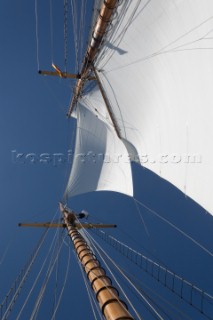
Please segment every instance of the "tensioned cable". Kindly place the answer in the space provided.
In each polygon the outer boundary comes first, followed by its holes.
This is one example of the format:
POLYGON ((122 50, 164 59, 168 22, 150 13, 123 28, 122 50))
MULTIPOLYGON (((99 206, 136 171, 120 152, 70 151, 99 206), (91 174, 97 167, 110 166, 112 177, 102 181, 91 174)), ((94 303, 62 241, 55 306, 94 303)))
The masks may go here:
POLYGON ((137 203, 138 203, 147 210, 169 225, 177 231, 187 238, 191 241, 208 254, 213 257, 213 253, 207 249, 207 248, 202 245, 197 241, 186 233, 172 223, 170 221, 163 217, 154 210, 150 208, 144 204, 140 201, 134 198, 137 203))
POLYGON ((55 318, 56 313, 60 304, 63 294, 67 281, 69 269, 70 267, 70 246, 68 246, 68 251, 67 266, 64 279, 64 282, 59 296, 58 301, 53 314, 51 320, 54 320, 55 318))
MULTIPOLYGON (((104 253, 104 254, 111 263, 122 273, 119 269, 119 268, 115 263, 109 256, 94 239, 90 234, 89 236, 93 243, 93 245, 100 256, 102 260, 105 264, 108 270, 124 295, 128 302, 131 306, 135 313, 138 317, 138 319, 141 319, 140 315, 138 313, 127 296, 124 291, 121 287, 116 278, 113 274, 111 270, 100 252, 100 251, 104 253), (99 249, 96 248, 98 247, 99 249), (94 244, 95 242, 95 246, 94 244)), ((160 320, 164 320, 161 316, 143 295, 140 292, 141 297, 143 300, 150 308, 160 320)), ((129 282, 127 278, 127 280, 130 284, 131 282, 130 280, 129 282)))
MULTIPOLYGON (((109 272, 113 278, 115 282, 120 289, 123 294, 124 295, 126 299, 129 303, 137 316, 139 320, 141 320, 140 316, 137 311, 134 307, 130 300, 128 298, 126 294, 119 283, 118 282, 110 269, 102 256, 102 255, 99 251, 97 247, 94 243, 92 236, 84 229, 81 230, 81 231, 84 235, 85 239, 87 239, 88 243, 95 248, 105 265, 109 272)), ((123 308, 123 306, 121 302, 116 295, 114 295, 112 291, 107 287, 106 286, 104 281, 102 279, 102 285, 109 291, 111 295, 115 296, 114 297, 123 308)), ((77 221, 81 224, 79 221, 79 220, 77 221)), ((93 273, 92 269, 91 272, 93 273)))
POLYGON ((36 32, 36 45, 37 61, 37 66, 38 70, 40 70, 39 61, 39 42, 38 27, 38 2, 37 4, 38 0, 35 0, 35 16, 36 32))
POLYGON ((51 253, 54 242, 57 235, 57 232, 59 231, 56 231, 52 241, 51 243, 47 254, 45 260, 44 260, 42 265, 32 286, 31 287, 30 291, 29 291, 28 295, 25 300, 21 309, 16 319, 17 320, 19 320, 25 307, 26 306, 29 299, 39 279, 44 268, 51 253))
POLYGON ((80 269, 81 271, 81 272, 84 282, 87 292, 90 302, 91 307, 94 317, 94 319, 98 320, 97 319, 97 317, 95 311, 94 306, 96 307, 96 311, 98 312, 100 319, 104 319, 103 318, 100 312, 100 308, 97 305, 97 301, 95 300, 93 295, 91 291, 91 287, 89 287, 89 286, 86 279, 85 272, 84 273, 80 263, 79 259, 76 258, 77 261, 80 269))
POLYGON ((119 252, 129 260, 140 268, 175 294, 189 304, 198 311, 208 317, 208 315, 204 307, 207 304, 213 306, 213 297, 193 284, 176 274, 164 266, 162 266, 154 261, 128 246, 114 237, 101 230, 92 229, 93 232, 103 240, 113 247, 113 248, 119 252), (184 294, 184 289, 188 288, 190 291, 190 295, 188 296, 184 294), (193 294, 196 294, 197 298, 193 299, 193 294), (198 307, 198 296, 200 301, 200 305, 198 307))
MULTIPOLYGON (((168 304, 170 307, 171 308, 178 309, 166 300, 164 299, 155 292, 154 292, 150 288, 148 289, 152 291, 152 294, 154 294, 158 296, 158 299, 164 300, 164 303, 168 304)), ((152 300, 149 295, 143 291, 142 293, 146 296, 151 300, 152 300)), ((182 316, 184 316, 189 319, 189 317, 187 315, 183 314, 182 313, 179 309, 177 312, 181 312, 182 316)), ((133 285, 135 285, 137 289, 137 286, 132 280, 133 285)), ((160 309, 162 308, 158 305, 156 306, 160 309)), ((152 303, 156 304, 155 300, 154 302, 152 301, 152 303)), ((164 313, 166 312, 164 311, 160 310, 164 313)), ((166 316, 169 317, 168 313, 166 316)), ((137 278, 137 282, 139 281, 137 278)), ((121 268, 120 269, 124 272, 121 268)), ((136 292, 140 295, 137 291, 136 292)), ((144 283, 143 286, 145 286, 144 283)))
MULTIPOLYGON (((193 320, 191 318, 180 310, 170 302, 162 297, 161 295, 157 293, 148 286, 141 282, 140 279, 137 278, 133 275, 126 271, 127 270, 122 269, 122 270, 126 275, 138 289, 140 291, 150 299, 157 299, 162 301, 161 302, 162 303, 165 303, 167 306, 167 308, 173 309, 178 313, 179 313, 181 317, 180 319, 183 320, 183 316, 184 317, 189 320, 193 320), (141 286, 146 287, 146 291, 147 290, 152 293, 149 294, 143 290, 141 286), (152 296, 155 295, 155 298, 152 297, 152 298, 149 296, 152 294, 152 296), (132 279, 130 278, 134 278, 134 280, 132 279), (140 287, 139 285, 140 282, 140 287)), ((174 311, 172 311, 173 313, 174 315, 174 311)), ((160 304, 160 302, 159 301, 158 303, 160 304)))
POLYGON ((50 16, 50 33, 51 49, 51 55, 52 63, 54 62, 53 55, 54 50, 53 37, 53 7, 52 0, 49 0, 49 4, 50 16))
POLYGON ((68 0, 64 0, 64 58, 65 74, 67 71, 67 57, 68 53, 67 55, 68 50, 67 43, 67 38, 68 28, 67 24, 68 18, 68 0))
MULTIPOLYGON (((119 283, 111 270, 103 257, 103 256, 100 251, 104 252, 103 250, 90 234, 85 230, 83 229, 82 231, 87 239, 89 239, 91 244, 95 249, 104 263, 107 269, 113 278, 115 282, 125 297, 128 302, 131 306, 139 320, 142 320, 139 314, 132 303, 129 299, 123 288, 121 287, 120 283, 119 283)), ((106 255, 107 257, 107 254, 106 255)))
POLYGON ((31 270, 37 256, 43 244, 48 232, 47 228, 42 235, 38 243, 34 252, 29 260, 29 261, 21 271, 15 281, 12 287, 13 288, 15 288, 15 292, 13 294, 13 290, 10 290, 5 299, 1 305, 1 312, 2 314, 2 309, 5 303, 6 309, 2 317, 1 316, 1 320, 6 320, 11 312, 14 305, 26 280, 31 270), (9 304, 8 303, 8 299, 11 295, 12 294, 11 300, 9 304), (22 279, 19 281, 20 277, 22 279), (18 283, 18 288, 17 286, 18 283))
POLYGON ((62 246, 63 243, 62 240, 59 248, 57 248, 57 252, 54 252, 54 254, 51 259, 49 265, 46 275, 46 276, 43 283, 41 288, 37 299, 33 310, 31 315, 30 320, 32 320, 36 319, 39 309, 41 305, 42 299, 43 299, 46 288, 51 275, 54 269, 55 265, 56 262, 59 256, 62 246))
POLYGON ((75 0, 71 0, 71 11, 72 15, 73 31, 73 35, 75 50, 75 71, 77 74, 78 70, 78 52, 77 35, 77 18, 76 9, 75 0))
MULTIPOLYGON (((81 0, 81 12, 80 19, 79 36, 79 59, 80 57, 79 62, 82 61, 83 51, 84 32, 85 23, 86 13, 87 0, 83 0, 82 2, 81 0)), ((80 65, 78 67, 80 70, 80 65)))

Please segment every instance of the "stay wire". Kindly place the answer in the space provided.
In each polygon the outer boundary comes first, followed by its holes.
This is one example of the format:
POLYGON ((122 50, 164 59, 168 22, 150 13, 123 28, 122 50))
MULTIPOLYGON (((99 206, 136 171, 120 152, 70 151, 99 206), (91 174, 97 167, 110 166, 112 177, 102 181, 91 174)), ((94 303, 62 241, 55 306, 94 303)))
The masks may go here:
POLYGON ((54 63, 53 52, 54 52, 54 48, 53 33, 53 7, 52 0, 49 0, 49 4, 50 16, 50 34, 51 50, 51 55, 52 63, 54 63))
MULTIPOLYGON (((110 260, 112 258, 109 258, 109 257, 94 239, 85 229, 84 231, 85 235, 90 241, 90 242, 93 246, 100 257, 101 259, 104 263, 107 269, 111 275, 117 285, 128 302, 129 304, 132 308, 135 314, 138 318, 140 320, 142 320, 139 314, 129 299, 127 295, 123 289, 120 284, 117 280, 113 273, 109 267, 107 263, 103 257, 102 253, 101 252, 105 253, 106 257, 110 260), (88 234, 88 238, 86 235, 86 234, 88 234)), ((119 303, 121 303, 120 302, 116 296, 115 297, 119 303)), ((161 320, 163 320, 162 318, 161 320)))
MULTIPOLYGON (((152 294, 152 299, 153 299, 154 303, 156 303, 154 300, 153 296, 155 295, 157 300, 161 300, 161 303, 163 303, 167 304, 170 308, 176 310, 176 312, 181 314, 181 318, 178 319, 183 320, 183 316, 184 317, 189 320, 193 320, 191 318, 176 307, 166 299, 163 298, 162 295, 158 294, 148 286, 143 283, 137 278, 136 277, 125 270, 122 271, 126 274, 126 276, 131 279, 131 280, 138 289, 140 291, 144 294, 150 299, 151 299, 150 295, 152 294), (145 289, 152 293, 150 294, 149 294, 143 290, 141 286, 142 286, 147 288, 145 289), (133 281, 131 278, 135 278, 134 279, 133 281), (139 284, 141 285, 140 287, 139 284)), ((160 303, 160 302, 157 303, 161 304, 160 303)), ((174 314, 174 311, 173 312, 174 314)))
POLYGON ((168 220, 167 219, 163 217, 154 210, 144 204, 140 201, 134 198, 137 203, 138 203, 148 211, 150 212, 156 216, 161 220, 163 221, 170 226, 180 233, 185 237, 191 241, 200 248, 204 251, 209 255, 213 257, 213 253, 207 249, 207 248, 202 245, 192 237, 182 230, 176 226, 168 220))
POLYGON ((35 23, 36 39, 36 51, 37 61, 37 65, 38 71, 40 70, 39 57, 39 39, 38 24, 38 0, 35 0, 35 23))
POLYGON ((213 301, 213 297, 203 290, 188 281, 182 277, 178 275, 167 267, 161 265, 133 249, 129 246, 118 240, 114 237, 103 232, 105 231, 91 230, 104 241, 113 247, 117 251, 125 257, 131 262, 141 269, 154 279, 164 286, 174 294, 185 301, 185 302, 208 318, 208 314, 206 312, 203 306, 207 303, 212 306, 213 301), (190 296, 184 294, 186 288, 190 288, 191 293, 190 296), (196 299, 192 299, 195 294, 197 297, 196 299), (200 302, 198 305, 198 296, 200 302), (171 280, 167 282, 167 278, 171 280))
POLYGON ((6 309, 1 319, 2 320, 6 320, 11 312, 14 305, 26 280, 31 270, 37 256, 46 238, 48 232, 47 228, 42 235, 34 251, 26 265, 24 267, 19 274, 14 283, 12 287, 13 288, 15 288, 15 291, 12 296, 9 304, 7 303, 8 297, 12 291, 10 290, 5 299, 1 305, 1 309, 4 304, 6 301, 6 309), (17 288, 17 284, 18 282, 18 286, 17 288), (18 279, 22 278, 21 279, 21 280, 18 279))
POLYGON ((90 302, 91 307, 94 317, 95 320, 97 320, 97 318, 94 307, 95 305, 95 307, 100 319, 104 319, 103 318, 100 312, 100 308, 97 305, 97 301, 95 300, 93 295, 91 291, 91 287, 88 285, 87 280, 85 274, 82 269, 79 259, 76 258, 80 269, 81 271, 84 282, 87 292, 90 302))
POLYGON ((77 16, 76 9, 75 0, 71 0, 71 9, 72 17, 73 29, 72 27, 73 31, 73 37, 75 49, 75 72, 78 73, 78 52, 77 35, 77 16))
POLYGON ((53 271, 55 266, 55 264, 59 256, 62 246, 63 243, 62 240, 59 248, 57 248, 57 253, 54 248, 53 254, 50 260, 48 269, 46 273, 46 275, 40 290, 38 297, 34 306, 34 308, 30 318, 30 320, 32 320, 36 319, 44 296, 48 282, 53 271))
POLYGON ((17 320, 19 320, 25 307, 26 306, 29 299, 39 279, 44 268, 51 253, 52 248, 55 240, 56 234, 57 236, 57 231, 56 231, 52 241, 49 247, 49 249, 44 261, 43 261, 42 265, 40 269, 28 294, 16 319, 17 320))
POLYGON ((68 27, 67 23, 68 19, 68 0, 64 0, 64 61, 65 73, 67 73, 67 63, 68 49, 67 40, 68 34, 67 36, 68 31, 68 27))
POLYGON ((59 296, 58 301, 53 314, 51 320, 54 320, 55 318, 55 316, 59 307, 63 294, 67 281, 69 271, 70 267, 70 247, 69 245, 68 250, 67 266, 64 279, 64 282, 59 296))
MULTIPOLYGON (((56 306, 56 304, 57 291, 58 285, 58 264, 59 266, 58 259, 56 263, 55 274, 55 281, 54 292, 53 296, 54 294, 53 309, 53 314, 56 306)), ((59 247, 59 231, 57 235, 57 239, 56 241, 59 247)), ((60 222, 58 221, 57 221, 58 223, 60 222)))
MULTIPOLYGON (((90 236, 92 240, 96 245, 97 246, 96 249, 97 251, 97 247, 99 248, 98 252, 107 267, 107 268, 113 277, 115 282, 116 282, 122 292, 130 305, 133 309, 135 313, 138 317, 138 319, 141 319, 140 316, 132 304, 118 282, 117 281, 115 277, 112 273, 111 270, 100 252, 101 251, 114 266, 126 279, 131 285, 133 285, 129 279, 123 274, 121 269, 118 266, 109 256, 106 252, 106 251, 102 249, 100 245, 96 242, 92 236, 90 234, 90 236)), ((136 288, 135 289, 141 296, 143 300, 158 317, 158 319, 163 320, 164 320, 161 316, 149 302, 141 293, 140 294, 136 288)))

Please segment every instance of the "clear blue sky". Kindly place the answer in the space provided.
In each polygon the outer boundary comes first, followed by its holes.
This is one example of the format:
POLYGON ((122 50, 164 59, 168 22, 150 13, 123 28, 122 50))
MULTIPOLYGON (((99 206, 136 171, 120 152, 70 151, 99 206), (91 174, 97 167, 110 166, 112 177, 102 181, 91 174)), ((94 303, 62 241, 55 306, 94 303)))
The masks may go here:
MULTIPOLYGON (((1 219, 0 228, 0 298, 2 299, 32 250, 41 233, 38 229, 21 229, 16 226, 20 221, 50 221, 56 212, 65 187, 70 164, 64 163, 54 165, 52 160, 49 164, 40 163, 36 157, 33 164, 25 155, 32 153, 39 157, 44 153, 54 154, 59 153, 66 154, 71 147, 73 122, 65 117, 70 100, 72 83, 67 80, 43 77, 38 75, 36 36, 35 9, 34 1, 24 0, 1 0, 0 5, 0 39, 1 43, 0 54, 0 127, 1 145, 0 168, 1 219), (24 156, 16 156, 20 153, 24 156)), ((116 237, 121 239, 137 250, 147 255, 147 251, 162 261, 172 270, 213 295, 213 262, 211 257, 198 247, 144 208, 140 208, 147 230, 143 226, 140 216, 132 199, 118 194, 107 192, 79 196, 70 201, 70 207, 76 210, 86 209, 94 220, 118 224, 118 229, 110 232, 116 237)), ((137 165, 133 165, 135 197, 176 225, 211 251, 213 251, 212 218, 205 211, 168 184, 137 165)), ((53 51, 51 43, 49 8, 49 1, 38 0, 39 67, 46 70, 51 69, 52 58, 57 65, 63 69, 63 1, 53 1, 53 51)), ((93 319, 78 266, 71 247, 71 260, 69 277, 62 304, 55 319, 93 319)), ((134 265, 128 264, 128 271, 137 276, 155 291, 162 294, 183 311, 187 311, 190 319, 197 320, 206 319, 174 297, 159 284, 155 282, 139 269, 135 269, 134 265)), ((53 306, 54 279, 52 279, 48 294, 37 319, 49 319, 53 306)), ((75 58, 71 30, 69 21, 68 66, 70 72, 74 71, 75 58)), ((66 269, 68 248, 65 243, 58 267, 61 283, 66 269)), ((142 316, 143 308, 135 297, 134 301, 142 316)), ((117 252, 111 254, 118 259, 121 264, 124 260, 117 252)), ((28 320, 30 315, 26 311, 21 319, 28 320)), ((88 18, 84 24, 89 28, 90 22, 88 18)), ((154 318, 145 312, 148 320, 154 318)), ((89 9, 92 0, 87 2, 89 9)), ((32 284, 29 279, 28 287, 32 284)))

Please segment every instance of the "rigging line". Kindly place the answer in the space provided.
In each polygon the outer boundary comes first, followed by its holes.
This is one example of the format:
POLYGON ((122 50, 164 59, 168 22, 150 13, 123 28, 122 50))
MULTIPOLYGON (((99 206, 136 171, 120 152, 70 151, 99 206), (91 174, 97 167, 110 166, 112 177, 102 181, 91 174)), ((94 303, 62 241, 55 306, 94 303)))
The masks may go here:
MULTIPOLYGON (((117 285, 132 308, 135 314, 138 318, 140 320, 142 320, 139 314, 135 308, 125 292, 111 270, 103 257, 104 256, 100 253, 100 249, 110 261, 111 259, 101 247, 94 239, 89 233, 88 231, 82 229, 82 231, 85 235, 87 237, 86 235, 87 233, 90 240, 90 241, 96 251, 97 252, 104 263, 109 272, 117 285)), ((161 320, 163 320, 162 318, 161 320)))
POLYGON ((153 258, 157 261, 162 265, 166 267, 166 266, 163 261, 156 256, 149 250, 137 242, 132 235, 127 232, 119 226, 119 228, 122 232, 124 234, 138 246, 140 246, 140 248, 141 248, 153 258))
MULTIPOLYGON (((150 298, 152 297, 138 286, 137 285, 135 281, 134 283, 130 276, 127 276, 127 273, 129 273, 118 265, 122 272, 122 274, 120 274, 120 271, 116 270, 117 274, 119 277, 123 276, 124 278, 123 273, 128 278, 131 283, 131 285, 127 284, 127 286, 129 289, 140 302, 142 301, 143 303, 143 298, 142 300, 139 293, 138 293, 135 288, 137 288, 140 292, 142 294, 147 298, 152 305, 168 318, 171 320, 172 320, 170 316, 160 305, 160 302, 158 305, 157 302, 153 299, 155 298, 150 298), (134 292, 136 291, 136 293, 134 292), (135 294, 137 293, 137 295, 135 294)), ((145 308, 153 315, 155 319, 159 319, 153 313, 148 310, 148 308, 144 303, 145 308)), ((135 279, 138 281, 139 281, 139 279, 135 279)), ((182 320, 184 319, 179 319, 182 320)), ((177 318, 176 320, 178 320, 177 318)))
MULTIPOLYGON (((82 0, 81 0, 80 11, 81 11, 80 16, 80 23, 79 30, 78 41, 79 53, 79 57, 80 59, 78 60, 81 60, 81 44, 83 36, 82 34, 83 28, 82 30, 83 22, 83 14, 84 4, 85 0, 82 1, 82 0)), ((78 70, 80 69, 80 65, 78 64, 78 70)), ((79 61, 77 62, 79 63, 79 61)))
POLYGON ((68 28, 67 24, 68 16, 68 0, 64 0, 64 59, 65 73, 67 73, 67 50, 68 52, 67 43, 67 36, 68 28))
POLYGON ((53 9, 52 0, 49 0, 49 4, 50 16, 50 32, 51 48, 51 54, 52 64, 53 62, 53 54, 54 50, 53 45, 53 9))
POLYGON ((65 287, 67 282, 68 274, 70 266, 70 245, 68 248, 67 268, 66 269, 64 281, 61 291, 59 296, 58 301, 53 314, 51 320, 54 320, 55 318, 55 316, 61 301, 65 287))
MULTIPOLYGON (((54 294, 53 308, 53 312, 54 312, 56 305, 57 292, 58 284, 58 266, 59 264, 57 259, 56 265, 55 276, 55 281, 54 292, 53 296, 54 294)), ((57 235, 57 239, 56 241, 59 247, 59 231, 57 235)), ((60 219, 59 218, 57 222, 60 223, 60 219)))
POLYGON ((135 205, 138 213, 142 222, 143 225, 146 233, 149 238, 150 238, 150 234, 145 222, 144 218, 143 217, 137 202, 136 201, 134 197, 132 198, 135 205))
POLYGON ((69 154, 69 158, 67 162, 66 170, 64 180, 64 189, 63 187, 64 192, 62 198, 63 201, 61 202, 67 202, 68 198, 68 192, 69 194, 68 187, 69 179, 71 171, 73 161, 74 157, 75 143, 77 128, 76 122, 75 121, 71 129, 73 130, 69 130, 71 125, 71 123, 68 118, 67 127, 68 127, 67 132, 67 139, 66 144, 68 147, 68 152, 71 151, 69 154), (70 137, 70 131, 71 131, 71 140, 70 137))
POLYGON ((147 229, 147 234, 149 238, 151 246, 152 246, 154 251, 155 251, 155 247, 149 232, 147 227, 145 223, 145 221, 142 215, 142 212, 141 212, 138 204, 135 198, 133 197, 134 202, 139 214, 144 226, 145 230, 146 231, 147 229))
POLYGON ((25 307, 26 306, 29 299, 39 279, 44 268, 46 264, 52 249, 54 241, 58 231, 56 230, 55 234, 52 241, 47 254, 44 261, 43 262, 41 267, 32 286, 31 287, 31 288, 27 296, 19 313, 16 319, 17 320, 19 320, 25 307))
MULTIPOLYGON (((152 311, 149 310, 150 313, 154 312, 158 319, 163 320, 164 320, 161 316, 155 309, 142 294, 138 292, 138 293, 141 297, 144 303, 145 303, 149 306, 152 311)), ((126 278, 125 275, 122 274, 122 272, 115 262, 111 259, 101 247, 96 243, 97 245, 100 249, 105 255, 108 259, 122 275, 125 279, 126 278)), ((138 317, 140 319, 141 319, 137 312, 134 308, 132 304, 118 283, 116 279, 113 274, 113 277, 115 281, 118 285, 124 295, 131 306, 138 317)), ((111 274, 111 270, 110 269, 103 258, 102 256, 102 259, 108 268, 108 269, 111 274)), ((130 281, 126 280, 133 286, 130 281)), ((98 252, 100 256, 100 252, 98 250, 98 252)), ((134 288, 136 291, 136 292, 138 291, 134 288)), ((146 308, 147 308, 145 304, 144 304, 146 308)), ((95 241, 94 238, 93 240, 95 241)))
MULTIPOLYGON (((102 249, 100 245, 96 242, 92 236, 90 235, 91 238, 94 243, 93 244, 93 245, 96 249, 102 260, 105 264, 108 270, 124 295, 128 302, 131 306, 138 318, 139 319, 141 319, 140 315, 138 313, 131 302, 128 298, 124 291, 118 282, 116 278, 109 267, 105 260, 100 252, 101 251, 115 267, 122 275, 122 273, 120 269, 116 264, 109 256, 106 252, 106 251, 102 249), (94 244, 95 242, 96 246, 94 244), (99 249, 96 248, 98 247, 99 249)), ((164 320, 161 316, 155 309, 141 293, 142 300, 147 303, 152 311, 157 315, 160 320, 164 320)), ((131 284, 131 282, 130 282, 127 277, 127 281, 131 284)), ((124 274, 124 278, 126 278, 124 274)))
POLYGON ((44 280, 42 287, 40 291, 41 293, 42 294, 37 297, 40 299, 38 302, 35 317, 36 320, 38 315, 38 314, 42 301, 44 297, 44 294, 46 290, 48 282, 58 260, 59 256, 60 250, 62 247, 63 242, 62 241, 63 239, 62 234, 61 232, 61 237, 60 241, 61 243, 61 247, 58 246, 58 244, 59 238, 56 239, 55 247, 50 261, 49 264, 48 271, 47 269, 46 277, 44 280))
POLYGON ((38 313, 41 305, 48 282, 53 271, 55 266, 55 264, 59 256, 62 246, 63 242, 61 241, 60 247, 56 250, 58 251, 56 253, 55 248, 53 254, 49 263, 49 266, 44 280, 38 296, 31 315, 30 320, 32 320, 36 319, 38 313))
POLYGON ((97 300, 95 300, 91 291, 91 287, 88 285, 85 274, 82 269, 79 259, 78 260, 75 254, 75 256, 77 261, 82 275, 87 292, 89 299, 91 307, 94 317, 95 320, 97 320, 97 319, 94 307, 95 305, 96 311, 98 311, 99 318, 102 319, 103 319, 103 318, 100 312, 100 308, 97 305, 97 300))
MULTIPOLYGON (((128 28, 134 20, 134 18, 139 7, 141 2, 141 0, 138 0, 130 17, 126 24, 122 29, 122 30, 119 35, 116 34, 116 28, 118 31, 120 27, 125 16, 127 12, 127 7, 124 6, 126 5, 127 6, 130 4, 125 3, 125 5, 123 3, 123 7, 120 12, 119 15, 116 20, 117 20, 117 26, 115 23, 114 29, 111 30, 111 34, 108 36, 107 40, 112 43, 113 42, 115 43, 118 39, 118 43, 117 41, 116 46, 118 47, 125 35, 128 30, 128 28), (114 39, 113 37, 114 35, 114 39)), ((100 68, 103 69, 114 54, 115 52, 115 50, 109 50, 109 53, 107 58, 106 56, 106 60, 104 63, 100 68)), ((143 6, 138 14, 144 11, 148 5, 151 1, 152 0, 147 0, 147 1, 143 6)), ((105 51, 102 52, 99 58, 99 61, 101 61, 106 54, 107 50, 106 48, 105 51)))
MULTIPOLYGON (((171 315, 171 312, 174 314, 174 311, 172 311, 173 308, 176 311, 176 313, 179 313, 181 315, 181 318, 178 317, 178 319, 180 319, 183 320, 183 317, 187 318, 187 319, 192 320, 188 315, 184 314, 184 313, 172 304, 167 299, 164 298, 162 298, 162 296, 158 294, 154 290, 150 289, 151 288, 146 285, 140 281, 141 280, 132 275, 134 276, 127 271, 121 268, 121 269, 124 273, 139 291, 142 292, 148 299, 152 301, 153 304, 155 304, 167 317, 171 319, 170 317, 170 315, 166 314, 165 310, 162 309, 162 307, 160 306, 160 304, 165 303, 167 305, 167 308, 170 308, 171 310, 169 311, 171 315), (146 289, 151 292, 151 294, 149 294, 143 290, 141 286, 146 287, 146 289), (161 302, 158 302, 158 304, 156 303, 155 299, 161 300, 161 302), (153 295, 151 299, 151 294, 154 295, 157 297, 153 298, 153 295), (140 283, 141 286, 140 287, 138 283, 140 283), (135 280, 133 280, 131 278, 134 278, 135 280)), ((176 320, 177 320, 177 317, 176 320)))
MULTIPOLYGON (((79 55, 81 63, 83 63, 83 50, 84 34, 85 26, 86 16, 86 12, 87 0, 83 0, 82 2, 81 13, 80 27, 79 36, 79 55)), ((80 64, 79 66, 79 71, 80 69, 80 64)))
MULTIPOLYGON (((15 289, 15 291, 11 299, 10 303, 6 305, 6 309, 3 315, 2 320, 6 320, 11 312, 14 305, 25 282, 31 270, 34 263, 43 244, 48 232, 48 229, 45 229, 35 249, 33 254, 31 256, 28 263, 27 264, 21 271, 15 281, 13 286, 15 289), (17 288, 17 283, 20 277, 21 274, 21 279, 18 286, 17 288)), ((4 303, 5 301, 7 304, 7 298, 6 298, 1 305, 1 307, 4 303)), ((11 291, 12 292, 11 290, 9 293, 9 295, 11 291)))
POLYGON ((9 239, 9 240, 6 246, 1 258, 0 259, 0 266, 2 265, 5 259, 9 249, 11 246, 12 242, 13 242, 15 237, 13 233, 13 237, 9 239))
POLYGON ((134 200, 137 202, 143 207, 156 216, 160 219, 165 222, 177 231, 187 238, 195 244, 204 251, 211 256, 213 256, 213 253, 207 249, 207 248, 202 245, 197 241, 186 233, 172 223, 170 221, 163 217, 154 210, 150 208, 138 200, 136 199, 134 200))
POLYGON ((213 305, 213 297, 193 284, 189 282, 183 278, 179 276, 167 268, 162 266, 131 248, 115 238, 107 234, 103 231, 95 230, 93 229, 92 231, 103 240, 109 244, 115 249, 145 272, 151 276, 156 280, 162 284, 180 298, 184 300, 188 304, 189 304, 198 311, 205 315, 205 317, 209 317, 203 307, 204 298, 209 305, 213 305), (183 295, 182 288, 180 293, 180 287, 183 288, 190 287, 191 295, 190 299, 188 296, 183 295), (192 294, 192 293, 196 293, 200 300, 200 305, 198 308, 198 301, 196 298, 195 303, 192 294), (172 284, 166 280, 169 274, 172 281, 172 284))
POLYGON ((73 31, 73 37, 75 49, 75 71, 77 74, 78 70, 78 58, 77 41, 77 23, 76 21, 77 17, 75 9, 76 6, 73 4, 75 4, 75 0, 71 0, 71 11, 72 15, 73 31))
POLYGON ((39 42, 38 27, 38 0, 35 0, 35 21, 36 27, 35 25, 36 33, 36 46, 37 62, 37 66, 38 70, 40 70, 39 59, 39 42))

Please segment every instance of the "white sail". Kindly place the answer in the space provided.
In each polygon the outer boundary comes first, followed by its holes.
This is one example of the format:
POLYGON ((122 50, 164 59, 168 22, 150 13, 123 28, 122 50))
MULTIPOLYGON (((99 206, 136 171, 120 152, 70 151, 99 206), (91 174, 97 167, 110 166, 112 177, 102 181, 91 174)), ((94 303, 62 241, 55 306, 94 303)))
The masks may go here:
POLYGON ((212 122, 213 116, 213 110, 212 106, 213 94, 213 0, 173 0, 131 1, 125 0, 117 9, 117 13, 107 34, 105 44, 99 54, 95 64, 120 129, 122 138, 126 140, 131 148, 132 157, 141 162, 141 164, 173 184, 205 208, 208 212, 213 213, 213 198, 211 193, 213 177, 213 150, 212 146, 213 128, 212 122))
POLYGON ((91 104, 88 98, 83 98, 77 109, 77 129, 76 144, 72 168, 65 194, 70 197, 88 192, 102 190, 119 192, 131 196, 133 195, 133 191, 131 167, 127 151, 122 141, 117 137, 114 129, 106 112, 100 93, 94 90, 93 104, 91 104))

